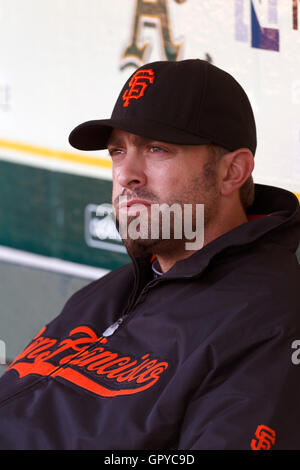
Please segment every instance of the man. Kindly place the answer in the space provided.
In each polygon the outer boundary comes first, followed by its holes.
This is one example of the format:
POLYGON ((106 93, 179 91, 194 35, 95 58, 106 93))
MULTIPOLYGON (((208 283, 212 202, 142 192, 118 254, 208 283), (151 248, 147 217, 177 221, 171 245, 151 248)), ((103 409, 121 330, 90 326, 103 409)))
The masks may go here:
POLYGON ((300 238, 300 212, 297 198, 287 190, 261 185, 253 186, 252 173, 256 142, 255 123, 250 103, 243 89, 228 73, 204 61, 187 60, 179 62, 157 62, 143 66, 128 79, 118 98, 111 119, 86 122, 73 129, 69 142, 78 149, 91 150, 108 148, 113 164, 113 201, 119 229, 132 261, 75 293, 66 304, 61 314, 43 329, 16 359, 0 381, 0 447, 24 449, 254 449, 300 449, 298 392, 300 384, 300 371, 292 358, 294 346, 300 338, 300 270, 295 254, 300 238), (155 217, 151 208, 158 204, 185 210, 190 204, 194 239, 184 233, 177 239, 175 235, 176 216, 170 217, 170 237, 165 239, 162 219, 156 219, 156 238, 149 228, 155 217), (193 245, 199 232, 197 207, 204 203, 204 234, 201 246, 193 245), (142 214, 136 229, 142 236, 130 236, 129 226, 142 214))

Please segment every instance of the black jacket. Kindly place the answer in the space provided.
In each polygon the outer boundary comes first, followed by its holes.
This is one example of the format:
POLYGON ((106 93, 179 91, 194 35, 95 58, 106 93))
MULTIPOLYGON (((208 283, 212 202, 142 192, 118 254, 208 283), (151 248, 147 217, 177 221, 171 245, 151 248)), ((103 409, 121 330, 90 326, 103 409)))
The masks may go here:
POLYGON ((300 211, 297 198, 289 191, 256 184, 256 199, 247 213, 265 215, 248 222, 219 237, 188 258, 178 262, 160 278, 153 280, 149 259, 134 259, 132 263, 117 269, 74 294, 66 304, 61 314, 44 328, 17 358, 0 380, 0 449, 11 449, 300 449, 300 368, 297 351, 300 345, 300 269, 295 254, 300 238, 300 211), (125 319, 111 336, 104 338, 103 333, 108 326, 125 315, 125 319))

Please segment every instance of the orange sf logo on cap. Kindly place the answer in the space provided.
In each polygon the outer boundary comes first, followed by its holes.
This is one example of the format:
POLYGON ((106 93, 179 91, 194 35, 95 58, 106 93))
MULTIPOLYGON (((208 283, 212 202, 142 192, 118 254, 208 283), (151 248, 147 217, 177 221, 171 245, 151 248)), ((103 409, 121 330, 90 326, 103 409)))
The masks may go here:
POLYGON ((154 71, 151 69, 142 69, 135 72, 131 79, 129 83, 129 89, 126 89, 123 95, 123 107, 128 107, 132 98, 137 100, 144 96, 145 91, 149 85, 154 83, 155 77, 154 71))

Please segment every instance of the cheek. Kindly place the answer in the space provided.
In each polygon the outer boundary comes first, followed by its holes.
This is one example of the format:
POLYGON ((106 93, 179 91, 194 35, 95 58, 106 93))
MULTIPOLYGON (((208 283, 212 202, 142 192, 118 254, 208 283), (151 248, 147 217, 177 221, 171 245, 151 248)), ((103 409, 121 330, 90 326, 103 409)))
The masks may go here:
POLYGON ((179 166, 172 165, 165 163, 167 164, 159 165, 152 165, 151 168, 149 166, 147 173, 147 178, 149 189, 151 188, 158 195, 171 194, 178 191, 184 184, 185 179, 183 178, 182 173, 179 166))
POLYGON ((118 183, 116 179, 113 174, 112 185, 112 201, 113 203, 117 196, 119 196, 122 190, 121 186, 118 183))

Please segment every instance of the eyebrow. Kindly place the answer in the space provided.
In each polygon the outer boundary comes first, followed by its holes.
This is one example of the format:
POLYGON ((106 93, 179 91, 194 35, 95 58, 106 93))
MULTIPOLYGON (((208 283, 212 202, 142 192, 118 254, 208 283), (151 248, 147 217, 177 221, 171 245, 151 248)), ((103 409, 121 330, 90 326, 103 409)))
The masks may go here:
MULTIPOLYGON (((131 138, 131 143, 136 146, 142 145, 147 143, 156 141, 156 139, 152 139, 140 136, 134 135, 131 138)), ((117 146, 115 147, 121 146, 124 144, 125 140, 119 137, 111 137, 108 139, 107 146, 117 146)))

